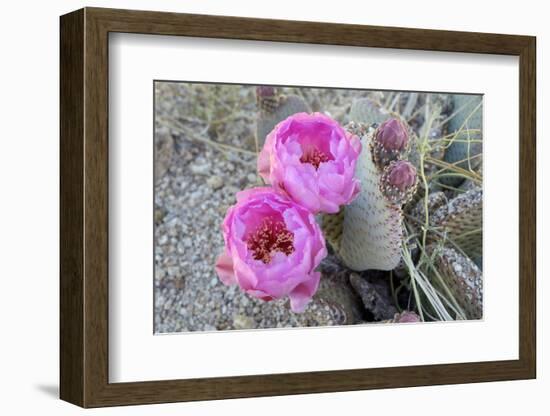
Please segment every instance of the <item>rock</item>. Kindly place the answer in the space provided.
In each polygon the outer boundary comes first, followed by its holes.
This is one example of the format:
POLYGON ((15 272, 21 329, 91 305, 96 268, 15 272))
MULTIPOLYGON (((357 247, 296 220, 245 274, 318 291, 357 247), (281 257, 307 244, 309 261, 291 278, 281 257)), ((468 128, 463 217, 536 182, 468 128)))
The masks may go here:
POLYGON ((255 322, 253 318, 249 316, 238 314, 233 317, 233 325, 235 329, 250 329, 255 328, 255 322))
POLYGON ((193 174, 200 175, 208 175, 210 172, 210 166, 207 164, 194 164, 196 165, 191 165, 190 169, 193 174))
POLYGON ((392 300, 387 281, 390 278, 376 276, 364 273, 364 277, 352 272, 350 276, 350 282, 352 286, 361 298, 365 308, 372 314, 376 321, 392 319, 397 312, 392 300))
POLYGON ((155 223, 158 224, 162 221, 165 215, 165 212, 161 209, 155 209, 154 218, 155 216, 155 223))
POLYGON ((217 190, 223 187, 224 185, 223 179, 221 177, 217 176, 211 176, 207 181, 207 185, 211 187, 213 190, 217 190))

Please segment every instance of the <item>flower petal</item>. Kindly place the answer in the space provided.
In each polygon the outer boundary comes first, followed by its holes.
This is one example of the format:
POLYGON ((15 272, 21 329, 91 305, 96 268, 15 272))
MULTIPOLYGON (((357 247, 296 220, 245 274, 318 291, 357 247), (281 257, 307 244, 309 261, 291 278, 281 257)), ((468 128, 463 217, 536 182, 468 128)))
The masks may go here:
POLYGON ((289 293, 290 302, 292 311, 296 313, 302 313, 305 309, 311 298, 317 290, 321 276, 321 272, 312 272, 307 280, 306 280, 295 287, 294 290, 289 293))
POLYGON ((216 262, 215 269, 218 276, 222 282, 226 285, 232 285, 237 283, 234 273, 232 257, 224 251, 218 258, 216 262))

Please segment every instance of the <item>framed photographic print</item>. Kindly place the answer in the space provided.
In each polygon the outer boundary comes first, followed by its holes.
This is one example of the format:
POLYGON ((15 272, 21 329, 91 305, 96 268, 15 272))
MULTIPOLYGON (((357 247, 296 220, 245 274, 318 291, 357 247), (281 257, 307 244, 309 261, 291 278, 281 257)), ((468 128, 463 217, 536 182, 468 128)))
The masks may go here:
POLYGON ((60 317, 61 399, 85 407, 92 407, 523 379, 536 377, 535 288, 535 159, 535 37, 90 8, 61 16, 61 294, 60 317))

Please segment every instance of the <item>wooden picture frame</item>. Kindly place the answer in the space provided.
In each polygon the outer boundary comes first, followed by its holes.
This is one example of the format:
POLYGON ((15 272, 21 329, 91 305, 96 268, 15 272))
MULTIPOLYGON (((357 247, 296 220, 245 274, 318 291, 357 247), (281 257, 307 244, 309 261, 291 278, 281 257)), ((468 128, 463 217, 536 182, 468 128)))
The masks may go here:
POLYGON ((91 407, 313 393, 536 378, 536 157, 535 140, 536 118, 536 41, 534 37, 524 36, 275 20, 91 8, 86 8, 62 16, 60 21, 61 39, 60 59, 61 71, 60 112, 61 147, 60 284, 60 398, 83 407, 91 407), (108 377, 108 134, 108 36, 110 32, 305 43, 509 55, 518 56, 520 69, 519 92, 520 135, 519 152, 520 167, 519 248, 519 359, 515 360, 281 374, 123 383, 110 383, 108 377))

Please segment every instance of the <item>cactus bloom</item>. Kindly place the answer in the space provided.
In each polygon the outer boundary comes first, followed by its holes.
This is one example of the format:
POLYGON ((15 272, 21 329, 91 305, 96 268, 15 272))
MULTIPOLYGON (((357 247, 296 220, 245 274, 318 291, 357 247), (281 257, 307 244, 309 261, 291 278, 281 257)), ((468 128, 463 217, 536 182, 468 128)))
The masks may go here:
POLYGON ((260 187, 242 191, 237 194, 237 203, 228 210, 222 226, 225 245, 225 249, 216 262, 216 271, 221 281, 227 285, 236 284, 249 295, 267 301, 289 296, 291 308, 294 312, 302 312, 311 298, 317 290, 321 274, 314 270, 327 254, 325 241, 312 213, 294 202, 282 193, 268 187, 260 187))
POLYGON ((284 192, 292 199, 313 213, 337 213, 342 205, 349 204, 359 192, 359 181, 354 177, 356 164, 362 146, 358 137, 344 130, 335 120, 321 113, 297 113, 280 122, 268 135, 258 159, 258 170, 263 179, 274 187, 284 192))

